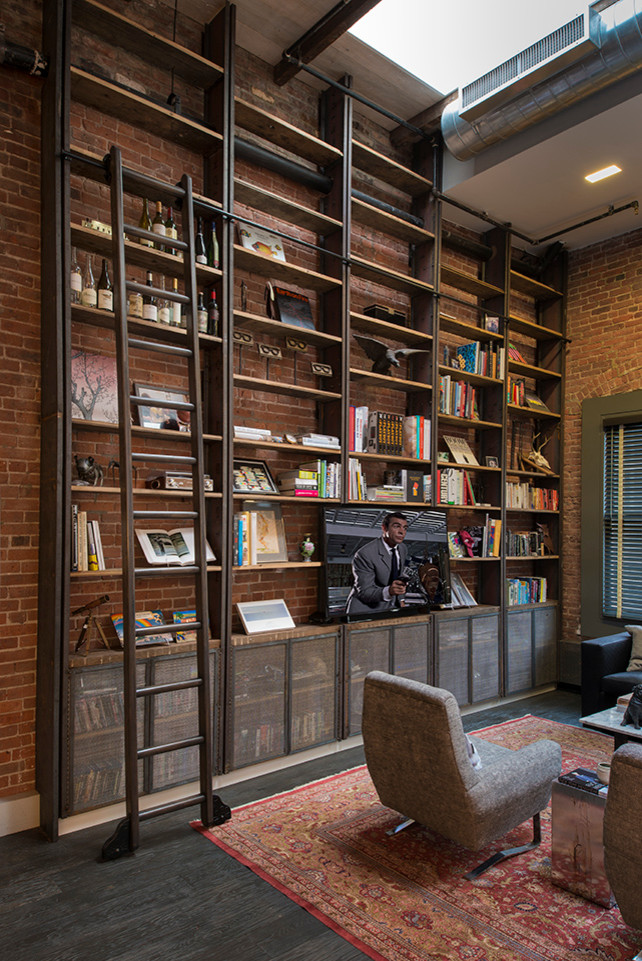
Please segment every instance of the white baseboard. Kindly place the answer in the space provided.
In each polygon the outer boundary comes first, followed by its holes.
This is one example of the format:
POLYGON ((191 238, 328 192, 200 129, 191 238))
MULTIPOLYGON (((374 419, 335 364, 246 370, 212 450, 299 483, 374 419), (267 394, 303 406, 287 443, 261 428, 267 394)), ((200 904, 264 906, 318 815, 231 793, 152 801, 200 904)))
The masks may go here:
POLYGON ((38 827, 40 822, 39 811, 39 794, 35 790, 24 794, 12 796, 5 798, 0 798, 0 837, 38 827))

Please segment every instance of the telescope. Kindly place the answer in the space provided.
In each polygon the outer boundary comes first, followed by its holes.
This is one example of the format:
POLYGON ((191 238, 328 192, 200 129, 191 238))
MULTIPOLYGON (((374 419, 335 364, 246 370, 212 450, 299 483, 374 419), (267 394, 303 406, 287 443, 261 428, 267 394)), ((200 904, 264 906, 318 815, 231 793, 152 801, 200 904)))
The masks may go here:
MULTIPOLYGON (((98 598, 72 611, 72 616, 87 613, 78 639, 75 646, 74 652, 77 653, 86 641, 89 642, 89 636, 94 623, 99 633, 105 648, 109 647, 102 628, 99 622, 94 622, 95 610, 101 605, 109 600, 109 595, 103 595, 98 598)), ((87 642, 87 650, 82 653, 87 653, 89 646, 87 642)))

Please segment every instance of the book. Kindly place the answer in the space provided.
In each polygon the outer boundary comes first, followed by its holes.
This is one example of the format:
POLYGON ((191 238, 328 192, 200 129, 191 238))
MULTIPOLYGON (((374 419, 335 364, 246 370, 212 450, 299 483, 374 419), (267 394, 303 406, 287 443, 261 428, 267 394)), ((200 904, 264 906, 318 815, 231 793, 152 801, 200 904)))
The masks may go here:
POLYGON ((243 247, 254 251, 265 256, 284 262, 286 259, 281 239, 275 234, 269 231, 243 224, 238 226, 238 233, 240 242, 243 247))
POLYGON ((461 607, 470 606, 477 606, 477 602, 472 594, 467 587, 463 579, 458 573, 451 571, 450 580, 451 578, 451 591, 453 595, 453 606, 461 607))
MULTIPOLYGON (((197 621, 195 608, 187 610, 182 610, 174 611, 172 615, 173 622, 182 624, 197 621)), ((197 631, 183 631, 174 633, 174 638, 177 643, 196 642, 197 638, 197 631)))
POLYGON ((546 412, 550 412, 550 408, 546 404, 534 391, 524 390, 523 395, 523 405, 532 410, 540 410, 546 412))
MULTIPOLYGON (((169 564, 186 565, 195 564, 194 537, 194 528, 181 528, 170 531, 166 531, 158 529, 150 530, 143 530, 137 528, 135 532, 148 564, 157 565, 169 564)), ((208 563, 217 560, 209 544, 206 542, 206 555, 208 563)))
POLYGON ((449 435, 444 435, 443 439, 457 464, 463 464, 471 466, 478 466, 479 463, 474 453, 465 439, 461 437, 449 435))
POLYGON ((266 290, 266 295, 268 314, 283 323, 312 330, 316 329, 311 309, 309 297, 302 293, 284 288, 277 284, 268 283, 266 290))
MULTIPOLYGON (((166 624, 161 610, 153 610, 135 614, 135 629, 166 624)), ((147 636, 136 636, 135 646, 137 647, 155 644, 167 644, 173 642, 173 635, 160 633, 147 636)), ((111 613, 111 619, 113 624, 118 638, 122 647, 124 643, 124 618, 122 613, 111 613)))
POLYGON ((405 498, 407 502, 424 502, 424 474, 422 471, 408 470, 402 471, 405 491, 405 498))
POLYGON ((607 794, 607 788, 599 779, 596 772, 586 769, 580 767, 569 772, 559 775, 558 782, 592 794, 607 794))

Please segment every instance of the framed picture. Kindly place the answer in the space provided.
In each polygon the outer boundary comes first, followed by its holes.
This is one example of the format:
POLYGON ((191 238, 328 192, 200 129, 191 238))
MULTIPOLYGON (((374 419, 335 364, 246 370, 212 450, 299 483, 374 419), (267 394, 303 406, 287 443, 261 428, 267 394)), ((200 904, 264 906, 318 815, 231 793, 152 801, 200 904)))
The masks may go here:
POLYGON ((248 634, 294 628, 295 626, 284 599, 275 599, 247 602, 241 602, 236 604, 245 632, 248 634))
POLYGON ((233 491, 237 493, 260 494, 278 494, 278 489, 265 462, 257 460, 235 460, 233 464, 233 491))
POLYGON ((256 514, 256 525, 251 527, 256 536, 256 564, 288 561, 285 532, 280 505, 276 503, 257 500, 244 500, 242 506, 243 511, 256 514))
POLYGON ((495 456, 485 456, 485 466, 492 468, 499 468, 500 466, 499 462, 499 458, 495 456))
POLYGON ((190 418, 189 411, 178 410, 162 407, 163 402, 188 402, 189 398, 187 394, 180 391, 159 389, 149 385, 134 384, 134 396, 159 402, 158 405, 137 405, 138 418, 140 426, 157 429, 189 430, 190 418))
POLYGON ((118 424, 118 404, 116 358, 73 349, 71 356, 71 414, 73 418, 118 424))

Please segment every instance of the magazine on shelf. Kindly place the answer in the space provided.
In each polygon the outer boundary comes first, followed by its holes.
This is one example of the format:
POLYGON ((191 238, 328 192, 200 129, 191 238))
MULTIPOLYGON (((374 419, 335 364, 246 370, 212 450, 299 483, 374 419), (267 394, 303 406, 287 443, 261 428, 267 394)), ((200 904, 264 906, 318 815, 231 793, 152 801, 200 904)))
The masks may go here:
POLYGON ((316 329, 312 314, 309 297, 297 291, 287 289, 277 284, 268 283, 266 287, 266 300, 268 315, 286 324, 312 330, 316 329))
POLYGON ((456 463, 471 466, 478 466, 479 463, 474 453, 465 439, 461 437, 449 435, 444 435, 443 439, 450 451, 456 463))
MULTIPOLYGON (((166 624, 161 610, 155 610, 137 613, 135 615, 135 627, 136 629, 166 624)), ((135 643, 137 647, 155 644, 167 644, 173 642, 173 635, 160 633, 146 636, 142 635, 136 637, 135 643)), ((111 619, 113 624, 122 648, 124 642, 124 618, 122 613, 111 614, 111 619)))
POLYGON ((240 225, 238 229, 239 240, 242 246, 265 256, 284 262, 286 259, 281 239, 275 234, 269 231, 248 225, 240 225))
MULTIPOLYGON (((135 533, 148 563, 154 565, 172 564, 183 565, 195 564, 194 532, 193 528, 180 528, 169 531, 158 529, 148 530, 136 529, 135 533)), ((216 560, 215 556, 208 542, 206 542, 207 561, 212 562, 216 560)))
MULTIPOLYGON (((172 618, 175 624, 180 623, 180 624, 193 622, 197 620, 195 609, 173 611, 172 618)), ((196 642, 197 638, 197 631, 182 631, 175 633, 174 638, 177 643, 196 642)))

